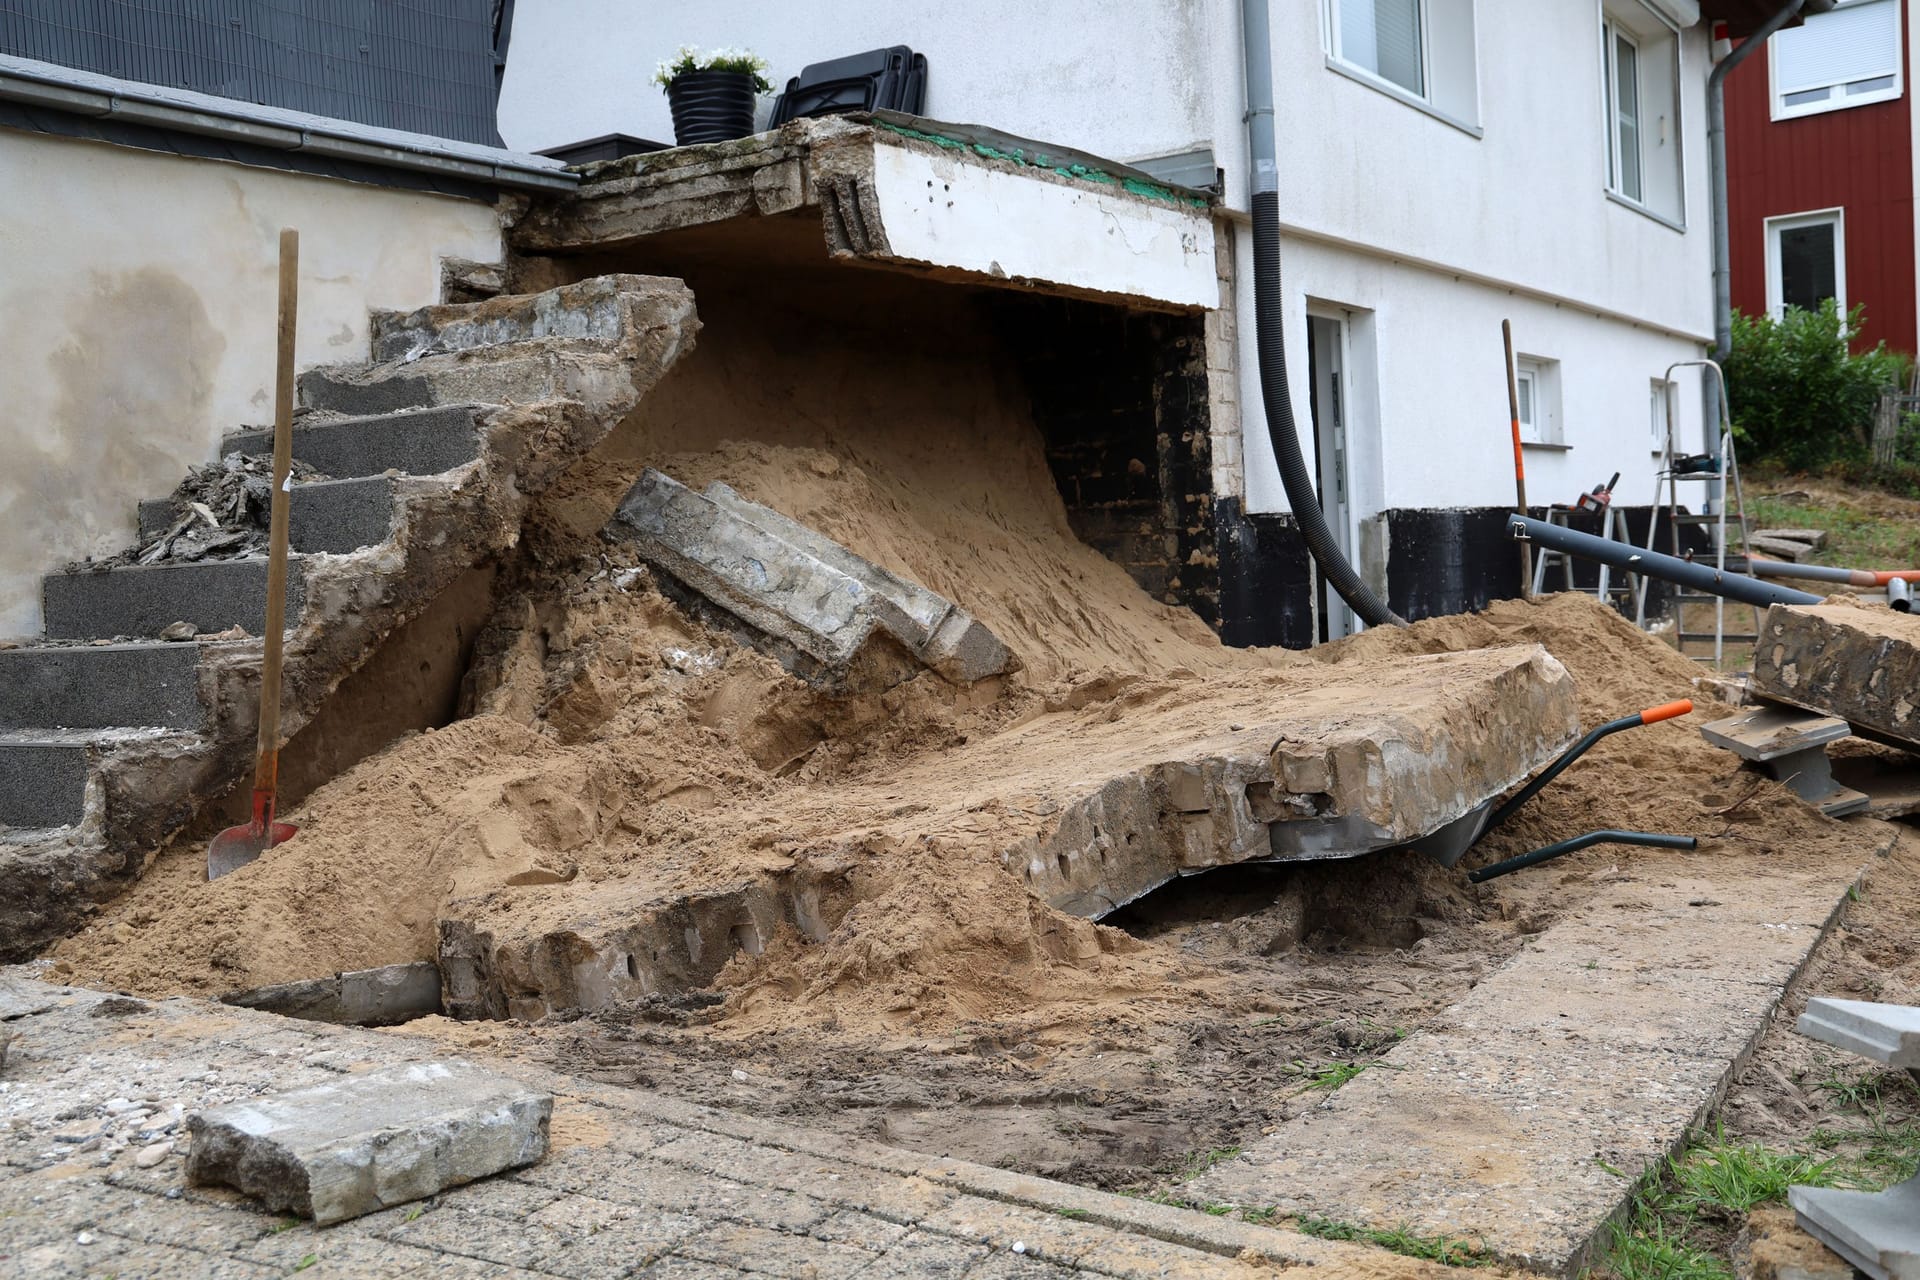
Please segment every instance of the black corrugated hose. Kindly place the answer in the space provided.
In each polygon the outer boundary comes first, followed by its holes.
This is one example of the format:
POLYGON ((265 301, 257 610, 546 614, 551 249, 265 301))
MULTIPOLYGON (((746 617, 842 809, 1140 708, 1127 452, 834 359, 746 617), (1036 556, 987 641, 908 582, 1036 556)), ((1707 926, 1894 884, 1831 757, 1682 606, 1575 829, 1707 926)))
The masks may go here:
POLYGON ((1316 487, 1300 450, 1287 375, 1283 331, 1282 290, 1277 192, 1255 191, 1251 196, 1258 358, 1266 423, 1284 489, 1301 533, 1324 578, 1368 626, 1407 625, 1361 579, 1337 545, 1324 517, 1316 487))

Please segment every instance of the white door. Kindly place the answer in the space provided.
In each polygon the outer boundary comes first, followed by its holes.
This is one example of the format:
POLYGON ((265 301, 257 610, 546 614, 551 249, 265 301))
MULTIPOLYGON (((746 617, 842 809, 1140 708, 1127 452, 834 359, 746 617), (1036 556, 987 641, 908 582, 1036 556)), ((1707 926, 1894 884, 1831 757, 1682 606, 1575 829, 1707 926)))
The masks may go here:
MULTIPOLYGON (((1308 319, 1311 408, 1315 427, 1316 481, 1323 515, 1340 551, 1351 564, 1353 553, 1347 411, 1348 393, 1346 373, 1347 324, 1344 318, 1309 313, 1308 319)), ((1357 629, 1355 617, 1343 599, 1321 580, 1316 566, 1320 639, 1327 640, 1351 634, 1357 629)))

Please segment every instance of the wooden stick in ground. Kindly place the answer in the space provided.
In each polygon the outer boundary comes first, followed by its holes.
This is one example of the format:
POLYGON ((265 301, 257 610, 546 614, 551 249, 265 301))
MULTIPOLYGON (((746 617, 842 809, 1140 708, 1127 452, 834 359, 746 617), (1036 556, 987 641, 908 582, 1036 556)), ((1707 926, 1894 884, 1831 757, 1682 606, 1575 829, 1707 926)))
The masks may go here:
POLYGON ((279 253, 279 292, 272 493, 270 513, 269 567, 255 787, 256 792, 275 792, 281 694, 281 676, 289 531, 291 444, 298 275, 299 234, 289 227, 281 231, 279 253))
MULTIPOLYGON (((1517 371, 1510 320, 1503 319, 1502 326, 1506 363, 1511 432, 1516 488, 1517 510, 1523 514, 1530 514, 1526 494, 1517 385, 1517 371)), ((1522 539, 1519 543, 1521 571, 1521 595, 1525 598, 1532 598, 1532 559, 1530 543, 1522 539)))

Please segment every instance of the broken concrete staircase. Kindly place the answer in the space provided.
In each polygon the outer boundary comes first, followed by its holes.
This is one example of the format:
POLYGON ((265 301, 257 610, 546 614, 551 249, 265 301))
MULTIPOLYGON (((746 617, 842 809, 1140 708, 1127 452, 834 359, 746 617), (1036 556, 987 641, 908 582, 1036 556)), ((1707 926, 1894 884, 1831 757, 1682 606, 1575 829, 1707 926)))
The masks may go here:
MULTIPOLYGON (((812 790, 807 813, 783 820, 775 842, 755 813, 705 813, 682 847, 666 847, 621 880, 513 887, 452 904, 441 914, 439 954, 446 1011, 454 1017, 535 1017, 705 988, 736 953, 757 954, 783 925, 823 942, 892 868, 927 855, 959 877, 1005 873, 1060 912, 1093 920, 1177 877, 1235 863, 1342 858, 1410 843, 1475 810, 1554 757, 1578 731, 1578 709, 1571 677, 1545 650, 1532 646, 1406 658, 1359 673, 1336 666, 1126 684, 880 777, 812 790)), ((1075 955, 1100 944, 1091 926, 1055 929, 1047 943, 1075 955)))
MULTIPOLYGON (((342 680, 461 573, 515 545, 526 506, 618 424, 689 345, 697 327, 691 295, 678 281, 613 274, 535 294, 374 315, 373 361, 307 371, 298 383, 305 412, 295 433, 295 456, 334 478, 294 490, 282 728, 287 737, 299 731, 342 680)), ((205 803, 243 777, 251 761, 265 600, 265 560, 257 557, 54 573, 44 585, 46 631, 38 643, 0 651, 0 961, 27 957, 138 875, 147 855, 205 803), (156 635, 179 620, 192 623, 199 639, 169 644, 156 635)), ((253 431, 228 438, 222 452, 266 452, 269 433, 253 431)), ((165 518, 160 506, 144 504, 147 527, 165 518)))

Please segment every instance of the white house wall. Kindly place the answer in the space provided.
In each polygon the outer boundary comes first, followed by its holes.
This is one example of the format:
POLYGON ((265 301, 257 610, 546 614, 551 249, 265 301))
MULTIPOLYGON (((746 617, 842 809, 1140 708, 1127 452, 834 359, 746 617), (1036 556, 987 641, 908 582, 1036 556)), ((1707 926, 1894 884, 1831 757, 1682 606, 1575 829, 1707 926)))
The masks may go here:
POLYGON ((0 129, 0 262, 0 459, 0 527, 0 636, 39 629, 39 576, 75 558, 119 551, 135 540, 137 501, 170 493, 189 467, 214 460, 222 433, 272 420, 278 232, 285 225, 302 231, 297 362, 301 366, 366 358, 369 308, 409 308, 437 301, 441 257, 500 260, 498 220, 489 204, 0 129))
MULTIPOLYGON (((1355 422, 1356 470, 1356 515, 1388 507, 1497 505, 1512 500, 1499 319, 1512 318, 1522 351, 1560 359, 1565 452, 1528 451, 1532 499, 1565 501, 1619 469, 1623 501, 1652 499, 1648 385, 1669 363, 1697 357, 1712 330, 1703 108, 1708 44, 1703 26, 1681 33, 1680 118, 1648 125, 1683 153, 1684 230, 1607 198, 1600 33, 1603 0, 1473 0, 1478 114, 1466 130, 1328 67, 1318 0, 1271 0, 1290 344, 1296 362, 1305 360, 1305 302, 1310 296, 1372 311, 1379 375, 1378 422, 1355 422)), ((669 140, 667 104, 645 76, 680 43, 746 45, 768 57, 780 82, 808 62, 901 42, 929 56, 928 116, 980 124, 1129 161, 1209 145, 1226 174, 1226 207, 1247 209, 1238 0, 1106 0, 1064 7, 984 0, 965 6, 869 1, 663 0, 638 11, 620 0, 550 0, 520 7, 499 119, 508 145, 537 149, 615 130, 669 140)), ((1244 412, 1246 510, 1286 510, 1259 409, 1248 233, 1237 228, 1239 400, 1244 412)), ((1700 397, 1689 379, 1677 400, 1683 430, 1697 440, 1700 397)), ((1307 379, 1295 377, 1296 414, 1307 431, 1307 379)))

